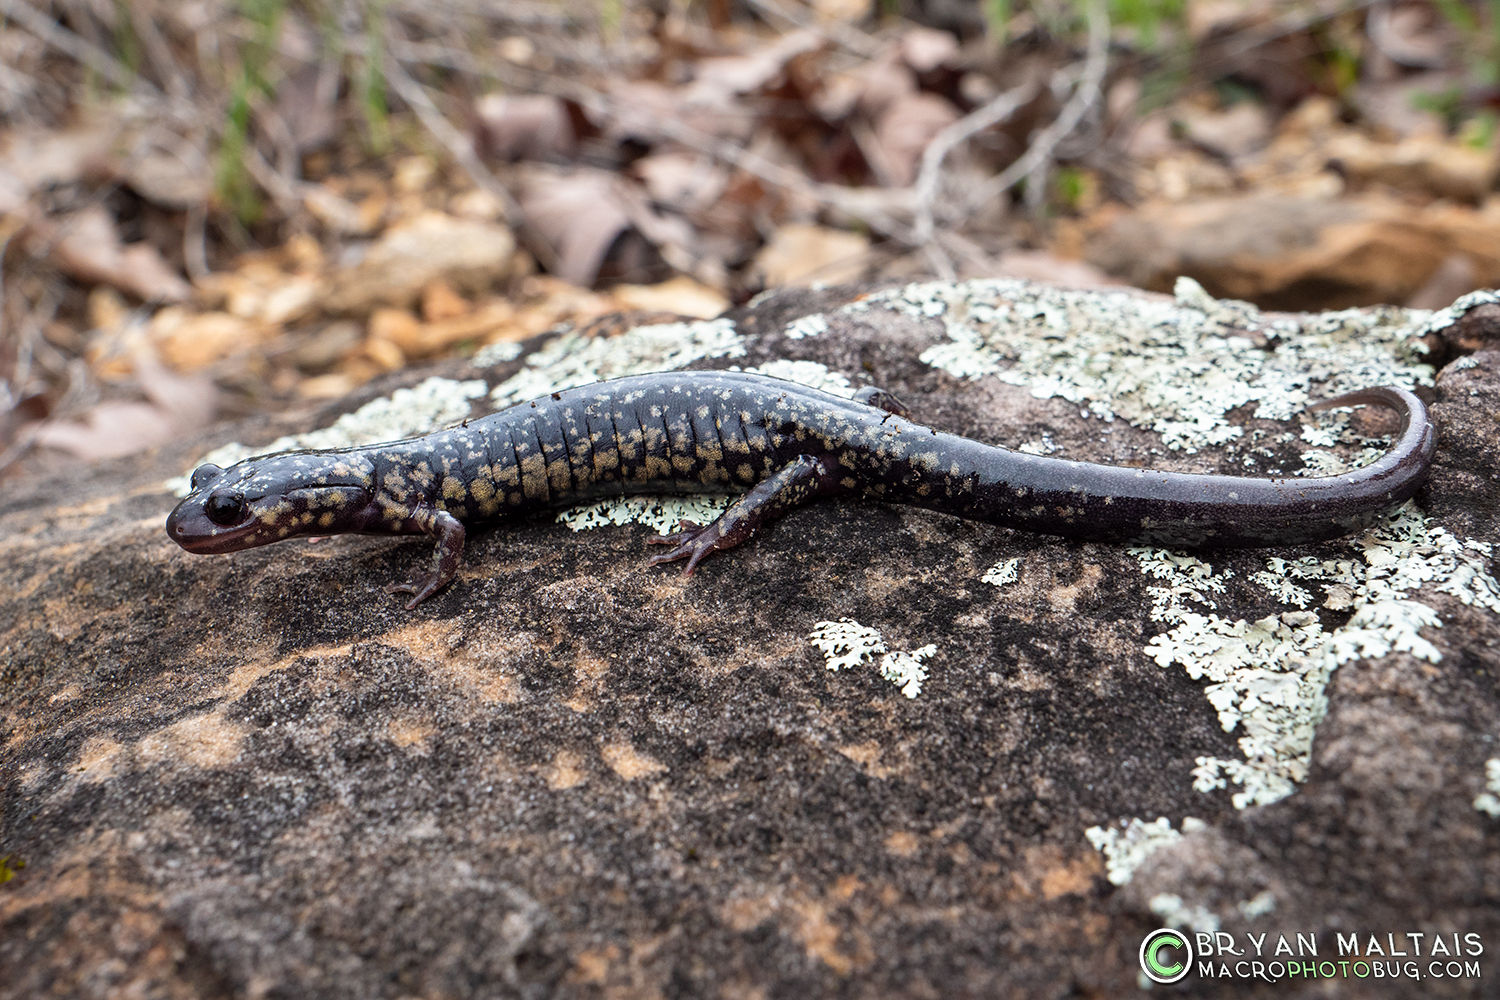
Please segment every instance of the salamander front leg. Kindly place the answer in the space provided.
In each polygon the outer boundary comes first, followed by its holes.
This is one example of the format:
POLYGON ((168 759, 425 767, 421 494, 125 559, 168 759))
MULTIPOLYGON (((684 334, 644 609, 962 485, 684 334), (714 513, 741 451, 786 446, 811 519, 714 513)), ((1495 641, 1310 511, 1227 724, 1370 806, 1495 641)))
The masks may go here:
POLYGON ((419 508, 406 523, 411 529, 435 536, 437 540, 432 572, 407 583, 392 584, 386 588, 386 593, 410 593, 415 595, 405 606, 407 610, 412 610, 451 580, 460 564, 466 536, 464 525, 446 511, 433 508, 419 508))
POLYGON ((807 500, 836 491, 836 482, 820 460, 804 455, 797 458, 743 496, 710 525, 701 527, 695 525, 667 536, 652 536, 647 543, 674 545, 671 551, 650 558, 651 565, 688 559, 684 575, 690 575, 699 562, 713 552, 731 549, 750 538, 758 528, 784 514, 792 507, 807 500))

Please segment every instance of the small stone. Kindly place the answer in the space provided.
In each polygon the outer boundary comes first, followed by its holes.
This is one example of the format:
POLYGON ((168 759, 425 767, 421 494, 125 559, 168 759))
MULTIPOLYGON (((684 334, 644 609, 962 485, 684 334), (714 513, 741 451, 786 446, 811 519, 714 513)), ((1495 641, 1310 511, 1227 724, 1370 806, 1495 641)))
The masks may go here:
POLYGON ((438 212, 428 212, 388 230, 371 246, 362 261, 336 274, 324 305, 330 310, 344 312, 365 312, 381 305, 409 305, 427 284, 438 278, 480 280, 505 274, 516 243, 508 228, 498 224, 469 219, 461 219, 438 212))

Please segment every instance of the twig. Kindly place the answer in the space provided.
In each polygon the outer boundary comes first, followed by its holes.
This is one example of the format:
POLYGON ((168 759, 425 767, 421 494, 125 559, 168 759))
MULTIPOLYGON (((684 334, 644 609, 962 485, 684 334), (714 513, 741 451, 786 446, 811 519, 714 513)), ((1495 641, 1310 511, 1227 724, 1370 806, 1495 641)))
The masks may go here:
POLYGON ((268 193, 285 215, 290 218, 302 210, 300 182, 289 180, 268 163, 253 143, 246 143, 241 158, 246 170, 259 186, 268 193))
POLYGON ((470 138, 451 124, 436 106, 424 88, 408 74, 397 56, 388 49, 385 61, 387 79, 432 135, 443 145, 479 188, 494 197, 501 206, 509 225, 530 237, 528 249, 549 272, 556 273, 558 261, 551 245, 527 223, 521 208, 507 189, 485 165, 478 155, 470 138))
POLYGON ((1101 97, 1101 85, 1108 65, 1109 20, 1102 0, 1093 0, 1088 9, 1089 30, 1087 56, 1083 72, 1074 93, 1052 124, 1037 134, 1024 153, 1001 173, 983 184, 962 203, 958 216, 964 216, 996 197, 1043 165, 1050 157, 1054 149, 1076 126, 1101 97))
POLYGON ((914 187, 916 205, 912 236, 919 245, 931 240, 934 224, 933 213, 943 161, 952 150, 976 133, 1007 119, 1036 96, 1040 89, 1036 81, 1032 80, 1002 93, 986 104, 943 129, 924 149, 921 165, 914 187))
POLYGON ((40 13, 24 0, 3 0, 0 10, 0 19, 12 19, 37 37, 99 73, 115 84, 127 90, 145 89, 153 96, 164 96, 158 88, 132 71, 109 54, 54 20, 40 13))
POLYGON ((795 27, 814 31, 859 56, 870 58, 878 54, 883 46, 878 40, 858 30, 836 21, 825 25, 812 18, 786 7, 777 0, 749 0, 750 4, 763 13, 780 18, 795 27))
POLYGON ((151 13, 142 11, 140 3, 130 3, 128 7, 131 25, 167 90, 176 100, 189 101, 192 96, 192 87, 173 57, 170 46, 159 30, 156 19, 151 13))
POLYGON ((203 202, 197 202, 187 209, 184 227, 183 240, 184 269, 192 281, 197 282, 205 278, 211 273, 207 258, 206 239, 207 210, 203 202))

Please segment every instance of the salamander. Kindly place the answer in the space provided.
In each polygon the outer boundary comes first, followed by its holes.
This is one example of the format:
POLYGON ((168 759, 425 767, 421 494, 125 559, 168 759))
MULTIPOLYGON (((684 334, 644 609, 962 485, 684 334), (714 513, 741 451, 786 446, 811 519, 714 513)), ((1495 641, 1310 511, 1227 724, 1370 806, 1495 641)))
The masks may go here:
POLYGON ((872 386, 850 399, 771 377, 731 372, 673 372, 629 377, 568 389, 420 437, 369 446, 265 456, 223 468, 206 464, 192 473, 191 492, 166 519, 167 534, 190 553, 227 553, 290 538, 352 532, 432 535, 437 542, 430 572, 388 589, 413 595, 406 608, 413 609, 452 579, 460 563, 468 525, 605 498, 650 493, 743 493, 716 521, 648 540, 670 547, 649 561, 651 565, 686 560, 688 574, 709 554, 733 548, 794 507, 819 497, 845 496, 920 507, 978 521, 1075 539, 1195 548, 1288 545, 1334 538, 1367 526, 1414 494, 1427 475, 1436 447, 1435 429, 1421 400, 1403 388, 1371 388, 1316 403, 1311 409, 1377 404, 1397 411, 1403 423, 1396 443, 1378 461, 1350 473, 1318 478, 1251 478, 1105 466, 1011 451, 919 425, 893 396, 872 386))

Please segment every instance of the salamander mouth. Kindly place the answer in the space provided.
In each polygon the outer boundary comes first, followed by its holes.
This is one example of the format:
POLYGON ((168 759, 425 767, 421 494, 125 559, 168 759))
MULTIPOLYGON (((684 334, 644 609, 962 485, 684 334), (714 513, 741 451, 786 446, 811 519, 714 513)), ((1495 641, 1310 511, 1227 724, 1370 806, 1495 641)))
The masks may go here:
POLYGON ((222 526, 211 522, 202 510, 201 500, 190 497, 180 503, 167 518, 166 530, 170 538, 185 550, 195 554, 219 554, 243 550, 258 544, 256 529, 260 522, 253 514, 237 525, 222 526))

